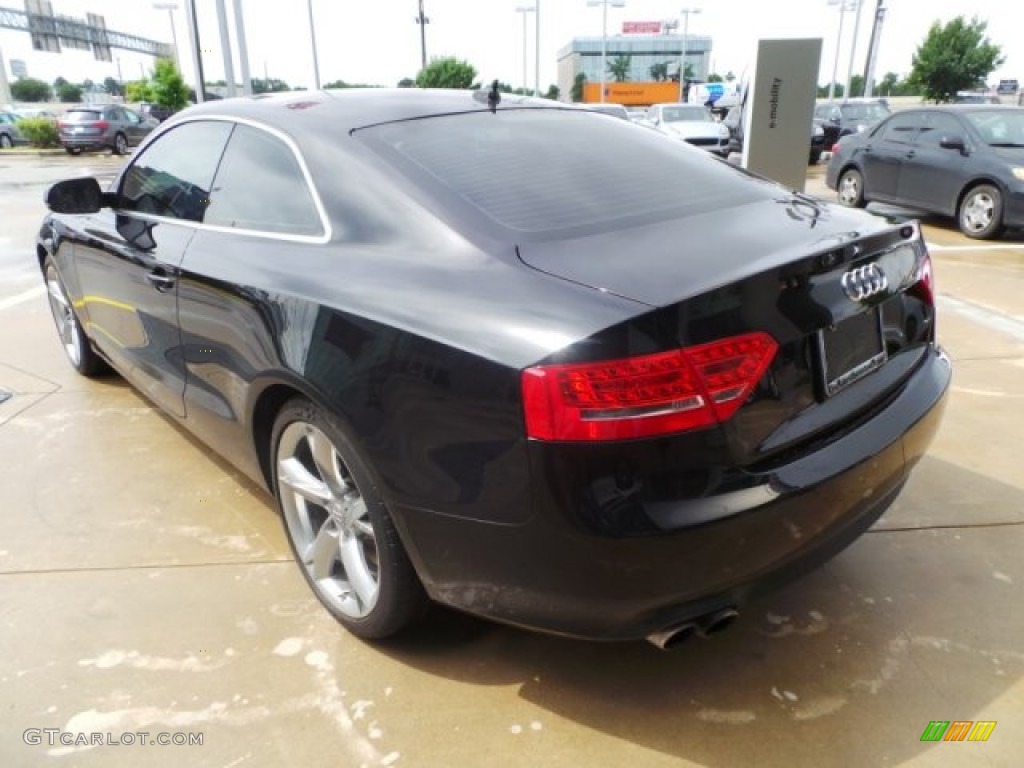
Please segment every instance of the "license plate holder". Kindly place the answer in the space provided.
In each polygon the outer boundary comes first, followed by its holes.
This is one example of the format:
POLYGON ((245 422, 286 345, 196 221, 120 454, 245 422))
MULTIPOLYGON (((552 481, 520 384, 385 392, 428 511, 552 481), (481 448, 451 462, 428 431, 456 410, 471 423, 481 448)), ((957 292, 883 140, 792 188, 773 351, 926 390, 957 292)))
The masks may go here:
POLYGON ((845 319, 832 327, 818 330, 817 337, 820 365, 820 380, 825 397, 831 397, 883 365, 887 359, 880 308, 876 307, 867 312, 862 312, 845 319))

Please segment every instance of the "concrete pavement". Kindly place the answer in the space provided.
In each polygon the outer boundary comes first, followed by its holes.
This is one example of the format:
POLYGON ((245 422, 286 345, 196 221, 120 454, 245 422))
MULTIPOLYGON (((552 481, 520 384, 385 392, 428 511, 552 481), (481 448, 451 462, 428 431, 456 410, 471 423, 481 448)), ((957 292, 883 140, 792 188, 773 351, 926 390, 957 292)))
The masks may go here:
MULTIPOLYGON (((947 221, 928 224, 941 303, 940 334, 957 365, 944 427, 896 506, 851 548, 808 578, 748 608, 730 631, 666 655, 645 644, 599 645, 530 634, 438 610, 414 636, 374 646, 350 637, 319 608, 293 565, 271 500, 153 409, 117 377, 88 382, 65 362, 43 296, 23 293, 39 273, 31 263, 31 239, 39 220, 44 170, 10 171, 37 181, 14 189, 0 166, 0 269, 0 388, 15 392, 0 414, 0 766, 150 766, 566 766, 1018 766, 1024 747, 1024 481, 1019 468, 1024 406, 1024 247, 1009 239, 993 250, 964 240, 947 221), (997 721, 985 743, 923 743, 920 736, 931 720, 997 721), (139 745, 139 734, 201 734, 203 745, 139 745), (40 729, 102 735, 118 744, 60 744, 40 729)), ((824 194, 819 169, 812 169, 809 191, 824 194)))

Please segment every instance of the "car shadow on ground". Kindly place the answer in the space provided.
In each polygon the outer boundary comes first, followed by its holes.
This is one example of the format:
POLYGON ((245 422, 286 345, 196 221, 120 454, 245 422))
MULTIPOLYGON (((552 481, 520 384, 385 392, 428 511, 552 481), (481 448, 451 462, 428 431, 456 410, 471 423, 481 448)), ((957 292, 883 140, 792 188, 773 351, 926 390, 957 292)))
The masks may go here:
MULTIPOLYGON (((788 589, 746 607, 739 623, 708 641, 694 640, 667 654, 643 642, 599 644, 545 636, 496 625, 439 609, 407 639, 380 646, 383 653, 427 674, 479 686, 518 685, 520 697, 554 714, 655 751, 715 767, 751 764, 750 745, 759 744, 757 765, 896 765, 929 749, 951 748, 919 741, 930 720, 998 720, 998 699, 1024 675, 1024 641, 1015 612, 1006 609, 1024 600, 1024 565, 1017 554, 1024 539, 1023 527, 940 527, 869 532, 836 559, 788 589)), ((951 487, 968 485, 991 503, 1012 511, 1024 506, 1024 491, 928 456, 921 468, 946 481, 936 493, 923 486, 901 500, 904 511, 923 513, 951 487)))

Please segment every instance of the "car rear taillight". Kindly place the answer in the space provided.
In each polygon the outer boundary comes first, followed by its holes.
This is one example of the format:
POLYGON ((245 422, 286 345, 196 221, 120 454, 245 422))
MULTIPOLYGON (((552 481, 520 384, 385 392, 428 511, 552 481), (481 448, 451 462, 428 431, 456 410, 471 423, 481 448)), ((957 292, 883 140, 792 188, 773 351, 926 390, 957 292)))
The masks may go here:
POLYGON ((772 336, 757 332, 683 349, 597 363, 565 364, 532 367, 523 371, 521 378, 527 436, 537 440, 598 441, 647 437, 705 427, 728 420, 743 404, 769 367, 778 347, 772 336))
POLYGON ((104 120, 100 120, 94 123, 94 127, 98 128, 101 131, 106 131, 109 127, 108 121, 104 120))
POLYGON ((926 304, 934 306, 935 300, 934 280, 933 269, 930 255, 926 252, 922 257, 918 265, 916 276, 916 282, 908 289, 908 293, 916 297, 926 304))

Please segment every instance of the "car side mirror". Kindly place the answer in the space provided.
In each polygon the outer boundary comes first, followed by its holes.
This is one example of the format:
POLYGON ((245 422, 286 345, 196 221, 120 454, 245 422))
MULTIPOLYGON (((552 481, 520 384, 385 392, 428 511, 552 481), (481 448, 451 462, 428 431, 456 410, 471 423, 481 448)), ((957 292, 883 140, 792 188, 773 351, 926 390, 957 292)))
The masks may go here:
POLYGON ((91 177, 60 181, 51 186, 46 195, 45 203, 52 212, 67 214, 80 214, 97 213, 101 208, 111 206, 110 197, 102 191, 98 181, 91 177))
POLYGON ((957 150, 962 153, 966 153, 966 146, 963 137, 959 135, 950 135, 948 136, 942 136, 940 140, 940 147, 947 149, 957 150))

